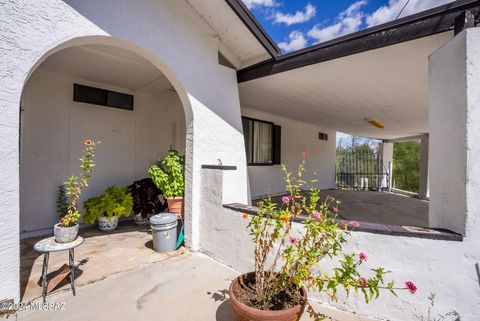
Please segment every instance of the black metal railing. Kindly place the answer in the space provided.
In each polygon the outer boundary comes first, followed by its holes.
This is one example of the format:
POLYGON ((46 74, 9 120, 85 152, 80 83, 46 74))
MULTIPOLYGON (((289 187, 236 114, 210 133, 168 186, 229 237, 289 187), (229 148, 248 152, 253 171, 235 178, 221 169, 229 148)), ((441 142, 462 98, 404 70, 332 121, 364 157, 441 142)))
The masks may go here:
POLYGON ((389 176, 386 170, 384 170, 380 157, 377 151, 365 145, 349 150, 342 150, 336 162, 336 184, 338 188, 346 189, 367 190, 379 190, 388 185, 389 176))

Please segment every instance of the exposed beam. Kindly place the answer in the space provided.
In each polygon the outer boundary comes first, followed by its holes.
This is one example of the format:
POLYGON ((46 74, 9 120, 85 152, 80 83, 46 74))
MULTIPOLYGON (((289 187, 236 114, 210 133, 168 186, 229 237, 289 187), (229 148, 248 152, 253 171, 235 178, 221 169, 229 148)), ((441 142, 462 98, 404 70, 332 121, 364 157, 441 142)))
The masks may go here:
POLYGON ((272 58, 276 57, 280 54, 280 50, 276 44, 273 40, 263 28, 250 11, 241 0, 225 0, 227 3, 245 25, 252 33, 267 51, 271 56, 272 58))
POLYGON ((457 1, 425 11, 345 36, 278 57, 272 60, 259 63, 238 71, 237 76, 239 83, 326 61, 388 46, 436 34, 453 30, 455 25, 455 20, 468 9, 475 16, 477 21, 480 8, 480 0, 457 0, 457 1))
POLYGON ((475 16, 473 11, 471 10, 464 10, 455 20, 454 31, 454 35, 456 35, 465 29, 469 28, 473 28, 475 25, 475 16))

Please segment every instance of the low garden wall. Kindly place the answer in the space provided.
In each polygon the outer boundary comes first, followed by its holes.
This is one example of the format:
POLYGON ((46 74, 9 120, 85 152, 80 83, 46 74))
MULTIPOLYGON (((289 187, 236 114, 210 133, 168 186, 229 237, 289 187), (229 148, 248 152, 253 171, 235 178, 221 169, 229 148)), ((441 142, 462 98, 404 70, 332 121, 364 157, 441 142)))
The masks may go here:
MULTIPOLYGON (((430 302, 427 297, 434 292, 436 296, 436 304, 432 311, 434 315, 454 310, 460 313, 462 320, 476 320, 480 307, 480 291, 479 270, 480 252, 478 246, 480 240, 478 231, 472 231, 466 238, 454 240, 430 239, 419 237, 379 234, 371 232, 352 231, 345 253, 354 253, 365 252, 369 259, 360 267, 367 277, 371 273, 370 269, 380 266, 391 272, 388 277, 395 280, 397 287, 404 287, 406 281, 412 281, 419 287, 415 295, 405 291, 398 291, 398 298, 386 291, 377 299, 366 305, 363 296, 351 294, 348 298, 340 294, 338 302, 331 302, 323 295, 316 293, 310 293, 310 299, 358 314, 380 319, 399 320, 415 320, 420 316, 426 317, 430 302)), ((248 211, 248 206, 243 212, 226 208, 222 202, 223 186, 223 169, 202 169, 202 198, 200 216, 200 234, 199 247, 201 251, 222 263, 242 272, 251 271, 253 266, 253 245, 246 228, 248 221, 242 213, 248 211)), ((293 223, 298 234, 303 230, 302 223, 293 223)), ((324 267, 327 271, 335 264, 326 260, 324 267)))

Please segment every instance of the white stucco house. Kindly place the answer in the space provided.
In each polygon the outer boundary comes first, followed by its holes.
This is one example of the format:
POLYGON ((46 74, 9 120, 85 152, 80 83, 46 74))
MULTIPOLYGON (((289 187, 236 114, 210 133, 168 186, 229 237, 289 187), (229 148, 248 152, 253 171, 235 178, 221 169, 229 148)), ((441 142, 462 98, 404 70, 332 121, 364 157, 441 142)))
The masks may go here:
POLYGON ((55 198, 57 187, 76 166, 81 142, 88 137, 102 140, 96 164, 106 164, 94 176, 86 198, 113 184, 121 185, 146 176, 148 166, 163 156, 171 145, 186 154, 186 245, 193 251, 201 251, 221 262, 242 271, 251 270, 250 240, 241 217, 253 198, 283 192, 279 165, 296 166, 303 150, 310 152, 310 165, 317 173, 319 189, 335 187, 335 131, 383 139, 384 162, 391 158, 391 142, 408 137, 419 137, 422 141, 420 194, 430 196, 428 231, 372 224, 352 234, 351 251, 364 250, 378 263, 402 278, 415 280, 423 296, 387 297, 378 304, 366 305, 361 299, 350 297, 340 308, 352 311, 360 310, 367 316, 392 320, 410 320, 426 306, 429 290, 438 294, 438 304, 459 311, 463 320, 478 320, 480 309, 480 129, 480 0, 459 0, 452 3, 294 52, 284 56, 240 0, 169 0, 105 1, 59 0, 40 1, 0 0, 0 300, 19 300, 19 238, 50 233, 56 219, 55 198), (74 95, 83 88, 93 88, 115 96, 109 101, 91 104, 74 95), (381 132, 364 120, 380 118, 385 126, 381 132))

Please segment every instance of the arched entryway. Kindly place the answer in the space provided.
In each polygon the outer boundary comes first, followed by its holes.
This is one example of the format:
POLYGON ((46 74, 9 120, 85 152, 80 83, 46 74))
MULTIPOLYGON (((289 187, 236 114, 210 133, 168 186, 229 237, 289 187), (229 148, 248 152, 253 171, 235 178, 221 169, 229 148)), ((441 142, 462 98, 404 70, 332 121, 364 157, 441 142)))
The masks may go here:
MULTIPOLYGON (((186 144, 188 125, 193 121, 186 92, 167 66, 147 52, 129 43, 109 37, 95 36, 71 40, 47 52, 32 68, 22 91, 20 109, 20 238, 51 234, 53 226, 58 219, 55 206, 56 194, 59 185, 65 181, 67 176, 78 173, 82 142, 87 138, 103 141, 96 152, 96 166, 89 186, 82 195, 82 200, 101 194, 109 185, 126 186, 137 180, 148 177, 148 167, 165 156, 171 147, 186 155, 186 186, 189 186, 191 160, 186 144), (124 107, 80 102, 74 98, 74 88, 79 85, 129 95, 132 99, 132 105, 124 107)), ((186 206, 186 220, 190 219, 189 207, 190 196, 188 188, 185 196, 186 206)))

